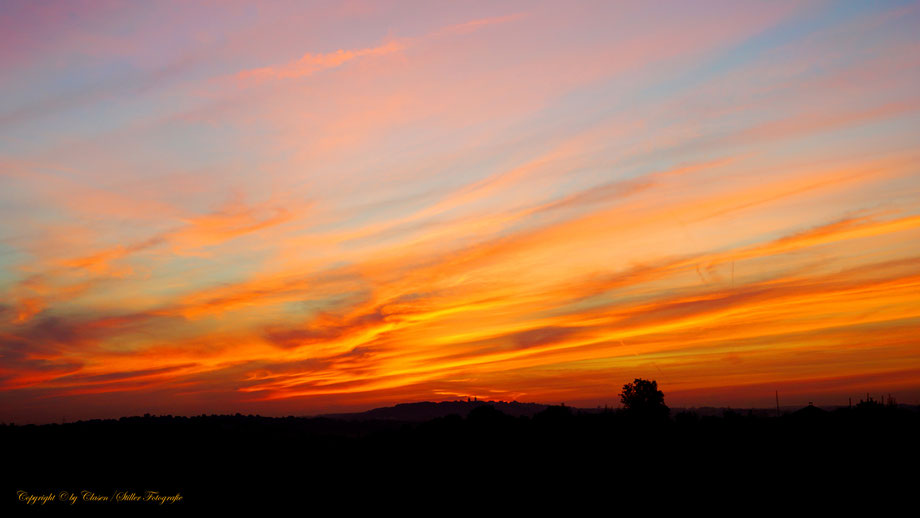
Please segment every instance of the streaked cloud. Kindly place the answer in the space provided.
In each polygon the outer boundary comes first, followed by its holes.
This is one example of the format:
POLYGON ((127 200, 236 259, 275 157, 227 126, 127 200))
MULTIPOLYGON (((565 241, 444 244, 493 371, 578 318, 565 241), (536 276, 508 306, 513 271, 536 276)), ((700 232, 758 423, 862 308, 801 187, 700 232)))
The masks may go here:
POLYGON ((0 52, 5 68, 0 105, 0 417, 18 422, 145 413, 239 412, 288 415, 364 408, 404 401, 468 397, 613 406, 624 379, 656 378, 673 405, 769 406, 777 389, 789 403, 844 403, 847 396, 884 389, 907 403, 917 399, 920 211, 917 163, 920 68, 916 5, 694 4, 647 5, 514 2, 498 5, 418 3, 409 7, 325 8, 277 4, 254 10, 85 5, 78 15, 88 25, 71 27, 68 8, 12 7, 34 34, 4 20, 5 36, 23 55, 0 52), (125 33, 126 19, 151 20, 125 33))
POLYGON ((241 71, 238 76, 242 80, 251 79, 259 80, 270 79, 286 79, 297 78, 310 75, 318 71, 338 67, 348 62, 359 58, 371 56, 379 56, 397 52, 403 49, 403 45, 394 40, 376 47, 353 50, 346 50, 340 49, 334 52, 325 54, 306 54, 296 61, 283 65, 259 68, 241 71))

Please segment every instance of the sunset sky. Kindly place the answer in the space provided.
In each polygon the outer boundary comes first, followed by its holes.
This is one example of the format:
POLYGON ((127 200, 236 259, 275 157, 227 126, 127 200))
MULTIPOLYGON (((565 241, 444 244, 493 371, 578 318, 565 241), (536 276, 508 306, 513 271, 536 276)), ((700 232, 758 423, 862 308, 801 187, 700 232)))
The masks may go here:
POLYGON ((669 406, 758 407, 804 404, 840 404, 889 393, 903 403, 920 403, 920 2, 384 2, 126 2, 116 1, 2 2, 0 17, 0 422, 43 422, 142 414, 255 413, 284 416, 360 410, 402 402, 464 398, 616 407, 621 386, 636 377, 657 379, 669 406))

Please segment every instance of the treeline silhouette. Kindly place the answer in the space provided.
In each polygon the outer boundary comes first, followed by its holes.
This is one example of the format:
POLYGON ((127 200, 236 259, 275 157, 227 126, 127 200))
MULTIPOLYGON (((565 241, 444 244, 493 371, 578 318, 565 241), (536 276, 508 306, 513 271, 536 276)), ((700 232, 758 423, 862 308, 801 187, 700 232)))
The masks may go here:
POLYGON ((808 483, 809 477, 851 477, 886 469, 890 461, 916 461, 920 414, 916 407, 887 405, 871 401, 829 412, 812 406, 770 419, 750 413, 726 410, 721 416, 701 416, 692 412, 642 414, 625 410, 581 411, 565 406, 549 406, 532 415, 511 416, 482 401, 464 417, 455 414, 419 422, 377 419, 359 420, 241 415, 151 416, 42 425, 0 425, 0 441, 5 447, 7 488, 24 488, 34 493, 65 488, 89 488, 107 494, 118 488, 155 489, 163 493, 182 492, 185 506, 206 505, 275 492, 304 491, 314 498, 346 498, 350 495, 373 493, 383 495, 409 488, 414 491, 477 486, 519 487, 581 481, 628 487, 642 486, 644 478, 658 482, 718 473, 730 483, 765 483, 779 471, 785 484, 808 483))

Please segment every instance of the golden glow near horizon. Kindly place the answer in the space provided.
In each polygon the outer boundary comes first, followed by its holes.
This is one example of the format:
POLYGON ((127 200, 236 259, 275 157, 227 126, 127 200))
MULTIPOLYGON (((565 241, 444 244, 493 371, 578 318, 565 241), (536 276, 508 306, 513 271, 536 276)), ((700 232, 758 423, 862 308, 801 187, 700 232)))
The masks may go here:
POLYGON ((770 406, 778 389, 785 404, 842 404, 867 392, 893 394, 903 402, 920 402, 920 5, 913 1, 859 4, 745 3, 704 4, 351 2, 318 4, 116 4, 90 1, 55 5, 12 2, 0 22, 0 266, 0 419, 21 422, 157 413, 311 414, 422 400, 467 398, 616 406, 619 387, 636 377, 657 379, 670 405, 770 406))

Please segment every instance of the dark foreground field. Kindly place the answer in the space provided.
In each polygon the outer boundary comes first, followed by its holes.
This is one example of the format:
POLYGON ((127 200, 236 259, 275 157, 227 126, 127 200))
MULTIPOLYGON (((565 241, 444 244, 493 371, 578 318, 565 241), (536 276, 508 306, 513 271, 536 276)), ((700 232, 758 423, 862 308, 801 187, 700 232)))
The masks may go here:
POLYGON ((295 504, 305 509, 397 507, 434 498, 444 508, 487 495, 502 497, 507 504, 620 498, 635 499, 705 498, 744 494, 766 501, 792 494, 832 499, 866 491, 887 494, 916 487, 920 414, 916 407, 871 405, 825 411, 812 407, 770 418, 739 411, 704 417, 684 411, 666 418, 631 415, 621 411, 581 412, 562 406, 545 407, 536 414, 513 417, 483 403, 463 417, 454 415, 418 422, 384 419, 266 417, 237 415, 184 417, 150 416, 35 426, 1 426, 0 436, 4 457, 3 505, 22 510, 29 506, 16 495, 56 496, 42 507, 62 507, 61 491, 79 495, 75 505, 151 507, 159 500, 144 501, 149 490, 162 497, 182 495, 176 502, 165 501, 157 507, 209 508, 251 504, 295 504))

